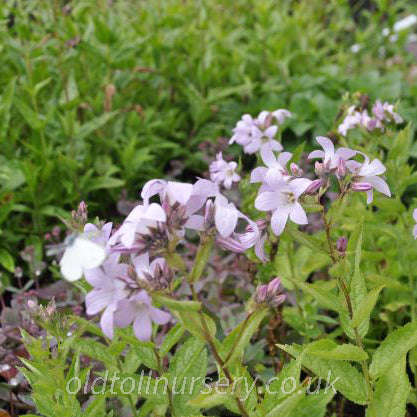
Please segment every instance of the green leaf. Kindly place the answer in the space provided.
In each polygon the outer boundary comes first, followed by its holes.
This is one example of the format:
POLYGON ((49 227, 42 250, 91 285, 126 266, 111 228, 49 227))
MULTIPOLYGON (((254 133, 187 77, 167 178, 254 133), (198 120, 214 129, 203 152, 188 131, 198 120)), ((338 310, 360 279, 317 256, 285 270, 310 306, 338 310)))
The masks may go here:
POLYGON ((106 124, 109 121, 119 113, 118 111, 112 111, 114 112, 105 113, 83 124, 78 130, 76 136, 78 140, 83 140, 93 133, 95 131, 106 124))
POLYGON ((363 361, 368 359, 368 354, 361 348, 357 346, 350 344, 343 344, 339 345, 332 340, 328 339, 322 339, 311 343, 305 347, 305 352, 311 355, 319 357, 324 359, 339 360, 357 361, 358 362, 363 361))
POLYGON ((140 341, 134 337, 130 336, 124 336, 124 339, 131 345, 135 352, 139 360, 146 366, 151 369, 158 369, 158 361, 154 351, 153 347, 149 345, 149 343, 140 341))
POLYGON ((181 338, 183 336, 184 332, 184 328, 179 323, 169 330, 169 331, 165 336, 165 337, 161 345, 159 350, 161 358, 162 357, 164 357, 181 338))
POLYGON ((327 393, 323 390, 321 390, 316 393, 307 395, 297 404, 297 406, 293 412, 293 415, 299 417, 324 417, 326 414, 327 406, 331 401, 335 395, 333 390, 328 390, 327 393))
POLYGON ((216 330, 216 325, 214 321, 207 315, 202 313, 198 313, 191 311, 186 312, 178 311, 174 313, 178 318, 185 329, 195 336, 203 340, 206 340, 206 334, 207 332, 214 337, 216 330), (202 317, 204 317, 204 322, 202 321, 202 317))
POLYGON ((199 339, 194 337, 188 340, 176 353, 170 364, 168 376, 174 397, 173 400, 176 415, 192 415, 198 410, 194 407, 185 404, 200 391, 206 376, 207 364, 207 352, 205 348, 205 343, 199 339))
POLYGON ((11 114, 11 107, 14 95, 15 90, 16 78, 12 78, 8 84, 2 95, 1 99, 0 108, 0 143, 5 139, 8 132, 11 114))
POLYGON ((398 358, 403 356, 410 350, 417 345, 417 322, 411 322, 398 328, 389 334, 376 350, 373 356, 371 364, 369 369, 371 378, 376 379, 385 374, 398 360, 398 358))
POLYGON ((108 347, 99 342, 92 339, 88 339, 84 338, 85 339, 79 339, 74 347, 77 351, 88 356, 93 359, 99 360, 108 367, 112 367, 116 366, 116 358, 108 351, 108 347))
POLYGON ((94 400, 88 404, 87 408, 83 411, 83 416, 88 417, 101 417, 105 415, 106 415, 106 403, 107 395, 97 395, 99 396, 95 396, 94 400))
POLYGON ((293 393, 273 407, 264 417, 293 417, 294 415, 293 411, 302 400, 304 400, 306 387, 302 387, 294 391, 293 393))
POLYGON ((228 402, 234 402, 235 398, 231 392, 231 387, 228 387, 228 389, 223 388, 222 386, 218 386, 214 383, 206 386, 199 394, 192 399, 193 400, 188 401, 188 405, 193 406, 199 408, 209 409, 215 407, 223 405, 228 402))
POLYGON ((103 176, 101 177, 92 178, 89 182, 86 187, 86 191, 90 191, 104 189, 119 188, 123 186, 124 186, 125 182, 124 180, 118 178, 103 176))
POLYGON ((194 283, 199 280, 203 272, 210 257, 212 249, 213 243, 213 238, 209 237, 200 243, 191 273, 189 278, 190 282, 194 283))
POLYGON ((406 369, 406 355, 403 355, 400 359, 396 358, 396 362, 386 371, 377 382, 373 399, 366 412, 366 417, 401 417, 405 416, 407 399, 411 388, 406 369))
POLYGON ((365 321, 369 321, 371 313, 378 299, 380 293, 384 286, 380 286, 370 291, 354 311, 352 320, 350 325, 354 328, 359 326, 365 321))
POLYGON ((296 281, 293 281, 295 285, 296 285, 303 291, 307 293, 313 297, 319 304, 325 308, 338 312, 340 311, 341 307, 338 299, 335 295, 316 284, 305 283, 296 281))
POLYGON ((261 404, 261 409, 264 415, 265 414, 271 411, 276 405, 280 403, 288 397, 290 389, 290 387, 287 388, 284 384, 290 379, 296 381, 297 385, 299 385, 300 376, 301 368, 301 357, 285 365, 278 376, 273 379, 269 384, 268 389, 266 390, 264 398, 261 404))
POLYGON ((158 303, 169 308, 170 309, 183 312, 194 311, 201 311, 201 303, 197 301, 180 301, 173 298, 169 296, 155 292, 152 295, 153 300, 158 303))
POLYGON ((259 328, 261 322, 268 313, 268 308, 261 308, 263 309, 256 310, 251 314, 232 331, 225 339, 222 344, 223 349, 221 348, 225 362, 225 366, 231 363, 243 353, 253 335, 259 328), (229 348, 224 349, 225 345, 229 348))
POLYGON ((333 387, 351 401, 358 404, 363 405, 367 404, 367 390, 364 376, 358 369, 345 361, 324 359, 316 357, 305 352, 301 346, 295 344, 291 345, 277 345, 282 349, 296 358, 301 357, 301 361, 303 366, 309 369, 324 381, 321 382, 328 384, 331 390, 330 384, 334 382, 333 387))
POLYGON ((12 256, 6 249, 0 248, 0 265, 1 265, 6 269, 11 272, 14 272, 15 266, 14 260, 12 256))
POLYGON ((289 236, 302 245, 306 246, 314 251, 323 253, 324 254, 329 255, 328 250, 324 248, 323 242, 315 237, 291 228, 287 228, 286 231, 289 236))
POLYGON ((33 130, 42 130, 44 126, 44 122, 37 113, 32 110, 27 104, 19 99, 15 98, 14 103, 18 110, 21 114, 25 120, 33 130))

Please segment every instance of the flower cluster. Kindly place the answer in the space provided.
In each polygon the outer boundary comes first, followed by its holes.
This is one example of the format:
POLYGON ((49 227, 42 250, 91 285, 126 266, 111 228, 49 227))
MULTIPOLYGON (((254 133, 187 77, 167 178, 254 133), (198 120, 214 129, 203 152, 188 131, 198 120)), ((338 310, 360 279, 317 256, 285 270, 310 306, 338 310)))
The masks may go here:
MULTIPOLYGON (((351 191, 366 192, 368 204, 373 200, 373 188, 390 197, 389 185, 380 177, 386 169, 378 159, 371 160, 361 152, 342 147, 337 149, 329 138, 318 136, 316 140, 322 149, 311 152, 307 157, 315 160, 315 178, 303 177, 305 171, 292 161, 293 154, 283 151, 282 145, 274 138, 279 125, 291 114, 286 110, 281 109, 271 113, 263 111, 255 119, 245 114, 235 128, 231 143, 238 142, 248 154, 258 152, 263 165, 257 167, 250 173, 251 184, 260 184, 254 203, 255 207, 261 214, 255 222, 239 210, 220 190, 221 185, 228 189, 241 178, 236 172, 237 163, 224 161, 221 152, 210 166, 210 179, 199 179, 193 184, 155 179, 148 181, 141 191, 142 203, 136 206, 116 230, 111 223, 97 226, 86 222, 85 212, 79 219, 84 231, 70 236, 65 243, 66 249, 60 262, 62 275, 69 280, 74 281, 84 275, 91 288, 86 298, 87 314, 94 315, 102 312, 100 324, 104 334, 111 339, 114 334, 114 329, 132 324, 136 338, 145 341, 150 340, 153 333, 152 322, 162 326, 171 320, 171 314, 153 305, 154 294, 161 293, 174 297, 175 279, 177 275, 185 276, 186 268, 176 249, 186 238, 189 233, 200 233, 200 244, 216 242, 221 248, 240 253, 253 247, 260 261, 267 261, 265 247, 270 231, 277 236, 282 235, 289 220, 298 225, 309 224, 304 205, 307 201, 320 204, 320 198, 331 185, 332 175, 340 186, 340 199, 351 191), (352 158, 362 158, 362 163, 352 158)), ((258 288, 254 297, 255 303, 275 307, 286 300, 280 289, 280 279, 276 279, 258 288)), ((342 243, 337 248, 341 252, 347 248, 342 243)))
POLYGON ((383 103, 379 100, 377 100, 371 110, 371 115, 369 115, 367 108, 361 111, 357 110, 355 106, 351 106, 348 110, 347 114, 343 121, 338 128, 338 132, 343 136, 347 135, 348 130, 361 126, 367 130, 372 131, 376 129, 383 131, 386 123, 392 123, 399 124, 403 122, 403 118, 394 111, 394 106, 386 102, 383 103))
POLYGON ((259 152, 262 154, 274 151, 280 151, 283 149, 281 144, 275 139, 279 125, 283 124, 286 118, 291 117, 291 113, 287 110, 283 109, 279 109, 273 112, 263 111, 255 118, 247 114, 243 115, 241 119, 233 130, 233 135, 229 142, 230 145, 235 142, 242 146, 245 153, 252 154, 259 152))

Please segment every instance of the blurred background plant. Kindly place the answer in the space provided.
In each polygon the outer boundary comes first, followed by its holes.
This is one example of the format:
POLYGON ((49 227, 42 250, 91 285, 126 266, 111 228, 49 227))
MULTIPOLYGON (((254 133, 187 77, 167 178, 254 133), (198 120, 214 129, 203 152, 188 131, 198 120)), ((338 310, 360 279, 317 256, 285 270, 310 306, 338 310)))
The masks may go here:
MULTIPOLYGON (((0 245, 2 326, 16 326, 18 322, 10 307, 16 305, 17 295, 51 282, 50 261, 45 258, 44 244, 59 241, 62 233, 60 217, 66 219, 81 200, 88 201, 90 213, 105 219, 127 212, 145 180, 159 177, 189 180, 207 169, 207 164, 226 142, 236 121, 245 113, 257 114, 262 109, 288 108, 294 114, 282 136, 286 150, 292 151, 308 137, 325 134, 335 128, 335 121, 345 102, 345 93, 359 91, 371 98, 398 102, 398 111, 406 121, 417 119, 417 54, 416 25, 398 31, 397 21, 415 12, 413 1, 344 1, 236 0, 232 2, 203 0, 93 1, 42 1, 4 0, 0 6, 1 65, 0 90, 0 245)), ((417 146, 415 142, 410 149, 411 157, 417 157, 417 146)), ((78 302, 72 299, 65 305, 73 308, 78 302)), ((47 294, 56 296, 57 288, 47 294)))

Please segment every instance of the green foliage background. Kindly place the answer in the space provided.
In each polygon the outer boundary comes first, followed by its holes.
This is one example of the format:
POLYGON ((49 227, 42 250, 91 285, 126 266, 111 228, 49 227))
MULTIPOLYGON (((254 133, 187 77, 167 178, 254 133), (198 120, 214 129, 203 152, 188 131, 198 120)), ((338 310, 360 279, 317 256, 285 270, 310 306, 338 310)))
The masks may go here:
POLYGON ((370 11, 345 1, 274 1, 270 0, 202 1, 121 1, 87 0, 70 2, 9 0, 1 3, 0 104, 0 263, 7 269, 12 270, 24 245, 34 245, 40 258, 43 235, 82 200, 88 201, 91 212, 103 218, 114 216, 117 199, 124 188, 133 199, 146 179, 166 176, 172 160, 180 160, 184 165, 182 176, 187 180, 207 167, 198 145, 203 141, 216 142, 219 136, 229 137, 233 126, 243 113, 285 107, 296 114, 283 136, 284 144, 290 150, 302 140, 315 134, 325 134, 333 125, 346 91, 360 91, 376 98, 395 101, 401 98, 400 113, 408 120, 416 117, 416 86, 408 76, 414 56, 405 50, 403 34, 396 43, 391 43, 381 34, 381 27, 390 26, 410 8, 407 2, 377 1, 370 11), (349 48, 354 42, 361 45, 360 53, 353 54, 349 48))

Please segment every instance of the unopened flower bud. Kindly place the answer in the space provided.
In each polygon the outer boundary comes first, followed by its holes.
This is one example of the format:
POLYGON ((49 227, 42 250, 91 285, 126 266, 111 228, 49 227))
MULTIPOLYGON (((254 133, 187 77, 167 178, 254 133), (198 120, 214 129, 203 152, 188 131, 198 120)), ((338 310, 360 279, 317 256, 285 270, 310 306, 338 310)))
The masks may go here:
POLYGON ((262 285, 257 288, 255 296, 255 301, 257 304, 261 304, 265 302, 267 298, 268 290, 268 286, 266 285, 262 285))
POLYGON ((291 163, 290 165, 290 169, 292 174, 297 177, 301 177, 302 176, 304 171, 296 164, 295 163, 291 163))
POLYGON ((305 193, 311 195, 315 193, 319 190, 323 183, 323 180, 321 179, 317 179, 313 181, 312 182, 306 190, 305 193))
POLYGON ((345 160, 343 158, 339 158, 336 174, 338 177, 339 178, 343 178, 347 175, 346 174, 347 169, 345 160))
POLYGON ((317 161, 315 163, 315 172, 317 176, 322 177, 324 175, 326 170, 325 169, 324 164, 317 161))
POLYGON ((354 183, 351 185, 351 189, 354 191, 359 192, 364 192, 369 191, 373 188, 371 184, 366 182, 357 182, 359 183, 354 183))
POLYGON ((268 284, 268 295, 273 296, 277 294, 280 289, 281 283, 281 281, 278 277, 274 279, 268 284))
POLYGON ((337 240, 337 250, 340 252, 345 252, 346 250, 348 241, 346 237, 344 235, 337 240))

